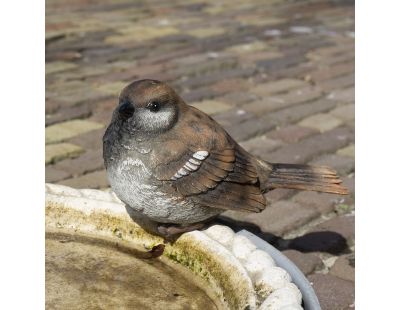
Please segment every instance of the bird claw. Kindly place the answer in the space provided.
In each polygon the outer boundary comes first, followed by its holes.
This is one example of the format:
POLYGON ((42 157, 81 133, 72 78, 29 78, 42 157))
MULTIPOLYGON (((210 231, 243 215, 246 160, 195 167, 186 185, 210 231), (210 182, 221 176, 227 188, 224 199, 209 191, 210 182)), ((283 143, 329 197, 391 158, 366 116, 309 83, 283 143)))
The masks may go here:
POLYGON ((165 245, 163 244, 159 244, 155 246, 153 246, 151 250, 147 252, 149 255, 148 259, 149 258, 156 258, 162 255, 164 251, 165 247, 165 245))
POLYGON ((186 226, 172 225, 159 225, 157 228, 158 232, 164 237, 168 240, 169 239, 176 237, 184 233, 189 232, 203 228, 206 225, 203 223, 197 223, 186 226))

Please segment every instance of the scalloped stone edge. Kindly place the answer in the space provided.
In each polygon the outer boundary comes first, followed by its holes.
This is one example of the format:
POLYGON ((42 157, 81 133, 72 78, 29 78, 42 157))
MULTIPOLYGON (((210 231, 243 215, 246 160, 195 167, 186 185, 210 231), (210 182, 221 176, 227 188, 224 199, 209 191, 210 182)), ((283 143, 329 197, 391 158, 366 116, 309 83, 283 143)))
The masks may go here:
MULTIPOLYGON (((302 296, 299 290, 291 281, 290 275, 283 268, 277 267, 269 254, 258 247, 245 236, 235 233, 229 227, 221 225, 214 225, 203 231, 195 231, 183 234, 173 246, 168 244, 161 259, 179 264, 202 279, 207 286, 206 290, 217 298, 220 304, 227 309, 260 309, 277 310, 282 308, 287 309, 301 309, 302 296)), ((116 240, 123 244, 146 249, 163 242, 162 238, 150 234, 145 231, 129 217, 125 206, 113 192, 90 189, 75 189, 66 186, 46 183, 45 188, 46 230, 57 231, 67 230, 99 237, 116 240)))

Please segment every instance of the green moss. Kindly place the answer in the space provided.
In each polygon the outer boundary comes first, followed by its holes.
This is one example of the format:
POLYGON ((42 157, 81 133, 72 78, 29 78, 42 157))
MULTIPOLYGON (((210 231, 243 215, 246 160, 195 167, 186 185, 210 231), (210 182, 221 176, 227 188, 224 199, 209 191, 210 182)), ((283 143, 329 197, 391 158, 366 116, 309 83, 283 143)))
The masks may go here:
POLYGON ((126 218, 112 214, 100 213, 96 212, 88 214, 81 211, 70 208, 66 208, 60 204, 52 204, 47 203, 46 208, 46 216, 53 219, 57 219, 57 228, 68 227, 73 225, 79 228, 80 225, 86 225, 89 223, 94 226, 96 231, 101 231, 110 236, 115 236, 122 240, 131 241, 135 243, 139 240, 144 241, 145 243, 157 245, 164 241, 159 237, 151 235, 144 231, 139 225, 134 222, 127 215, 126 218))
POLYGON ((122 235, 121 231, 117 228, 114 228, 113 231, 113 235, 114 235, 119 238, 122 239, 122 235))
POLYGON ((346 214, 351 212, 353 208, 352 207, 352 206, 345 204, 340 204, 335 207, 335 211, 339 214, 346 214))
POLYGON ((197 275, 210 284, 215 283, 220 287, 223 288, 223 295, 219 294, 218 298, 221 300, 223 299, 227 301, 232 309, 239 309, 243 296, 238 295, 238 291, 237 290, 240 285, 239 283, 234 283, 229 276, 223 266, 220 265, 220 262, 215 261, 213 254, 201 251, 201 247, 198 247, 190 241, 188 243, 186 239, 181 239, 177 242, 179 246, 173 248, 169 248, 165 253, 166 257, 179 264, 189 269, 193 273, 197 275))

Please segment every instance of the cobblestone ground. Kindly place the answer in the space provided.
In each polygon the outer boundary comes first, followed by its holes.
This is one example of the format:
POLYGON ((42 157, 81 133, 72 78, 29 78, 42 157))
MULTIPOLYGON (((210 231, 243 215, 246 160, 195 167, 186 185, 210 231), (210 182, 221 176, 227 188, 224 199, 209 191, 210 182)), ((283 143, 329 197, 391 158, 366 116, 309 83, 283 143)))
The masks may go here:
POLYGON ((47 0, 46 5, 46 181, 81 188, 108 188, 101 154, 102 136, 121 88, 131 81, 144 78, 153 78, 165 81, 174 86, 187 102, 210 114, 226 128, 228 132, 248 150, 262 158, 274 162, 312 163, 329 165, 337 169, 352 193, 349 197, 289 190, 275 190, 267 194, 270 205, 262 214, 248 214, 227 212, 221 221, 237 229, 246 228, 277 246, 299 266, 314 285, 323 309, 341 309, 354 308, 354 3, 347 1, 290 1, 282 0, 260 1, 203 1, 130 1, 47 0))

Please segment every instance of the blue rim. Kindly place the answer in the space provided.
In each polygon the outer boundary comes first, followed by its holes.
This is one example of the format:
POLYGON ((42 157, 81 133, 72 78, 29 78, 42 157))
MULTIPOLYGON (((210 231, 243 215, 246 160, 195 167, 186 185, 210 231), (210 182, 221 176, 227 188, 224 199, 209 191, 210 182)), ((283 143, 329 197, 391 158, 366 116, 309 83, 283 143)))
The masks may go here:
POLYGON ((246 237, 250 240, 259 248, 267 252, 275 261, 276 265, 286 270, 290 275, 294 284, 298 287, 302 294, 304 307, 305 310, 322 310, 312 285, 298 267, 282 253, 264 240, 246 230, 242 230, 237 233, 246 237))

